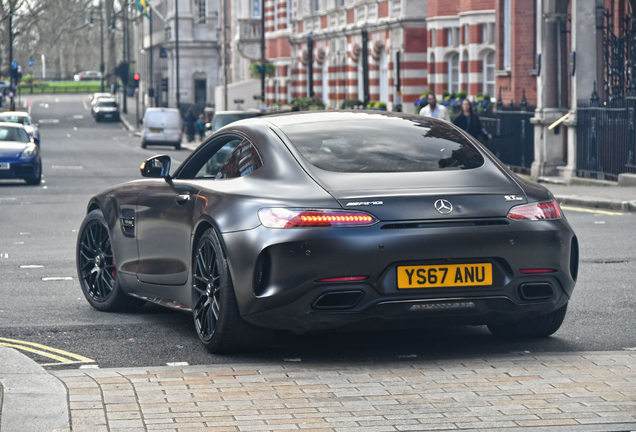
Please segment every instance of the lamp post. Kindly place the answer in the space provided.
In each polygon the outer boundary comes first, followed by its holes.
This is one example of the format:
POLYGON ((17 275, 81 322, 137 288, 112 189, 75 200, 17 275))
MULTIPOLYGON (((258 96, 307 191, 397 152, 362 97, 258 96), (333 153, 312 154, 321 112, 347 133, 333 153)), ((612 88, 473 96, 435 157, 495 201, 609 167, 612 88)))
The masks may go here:
MULTIPOLYGON (((99 4, 100 26, 100 64, 101 82, 100 91, 104 93, 104 74, 105 70, 104 59, 104 42, 103 21, 102 4, 102 0, 100 0, 99 4)), ((89 26, 92 28, 94 24, 93 15, 93 10, 91 10, 89 22, 89 26)))

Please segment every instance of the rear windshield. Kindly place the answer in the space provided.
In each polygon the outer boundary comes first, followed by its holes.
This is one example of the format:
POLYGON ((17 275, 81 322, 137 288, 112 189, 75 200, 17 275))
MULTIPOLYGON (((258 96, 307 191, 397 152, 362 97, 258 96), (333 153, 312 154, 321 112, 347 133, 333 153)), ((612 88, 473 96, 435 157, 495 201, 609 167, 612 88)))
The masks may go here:
POLYGON ((98 101, 98 106, 103 107, 117 107, 117 106, 116 102, 108 101, 109 102, 103 101, 98 101))
POLYGON ((472 169, 482 166, 484 162, 483 157, 470 141, 452 127, 442 122, 397 117, 377 119, 353 119, 285 125, 279 126, 308 163, 326 171, 351 173, 366 172, 417 172, 472 169))
POLYGON ((18 116, 0 116, 0 122, 4 122, 17 123, 24 125, 30 125, 30 123, 28 117, 18 116))
POLYGON ((216 131, 229 124, 236 121, 243 119, 254 117, 259 115, 259 113, 235 113, 237 114, 218 115, 214 118, 214 122, 213 124, 212 131, 216 131))
POLYGON ((12 127, 0 127, 0 141, 30 142, 30 138, 24 129, 12 127))

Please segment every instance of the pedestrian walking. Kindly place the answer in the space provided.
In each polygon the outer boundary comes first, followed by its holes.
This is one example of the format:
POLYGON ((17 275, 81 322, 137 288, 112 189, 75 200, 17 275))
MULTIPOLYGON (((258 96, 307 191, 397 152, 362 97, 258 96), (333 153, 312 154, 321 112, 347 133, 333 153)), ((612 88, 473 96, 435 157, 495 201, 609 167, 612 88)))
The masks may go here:
POLYGON ((436 95, 433 93, 428 93, 427 100, 428 104, 420 110, 420 115, 428 116, 437 118, 451 122, 450 121, 450 117, 448 111, 446 107, 437 103, 436 95))
POLYGON ((193 108, 189 108, 185 119, 186 123, 187 131, 189 142, 193 142, 194 140, 195 135, 196 131, 196 124, 197 118, 194 112, 193 108))
POLYGON ((196 125, 197 131, 200 137, 200 140, 203 140, 205 133, 205 125, 204 118, 203 114, 200 114, 197 120, 196 125))
POLYGON ((487 132, 482 126, 478 115, 473 112, 472 105, 468 99, 464 99, 462 102, 462 111, 458 117, 454 120, 454 124, 464 130, 477 139, 481 136, 488 140, 492 139, 492 135, 487 132))

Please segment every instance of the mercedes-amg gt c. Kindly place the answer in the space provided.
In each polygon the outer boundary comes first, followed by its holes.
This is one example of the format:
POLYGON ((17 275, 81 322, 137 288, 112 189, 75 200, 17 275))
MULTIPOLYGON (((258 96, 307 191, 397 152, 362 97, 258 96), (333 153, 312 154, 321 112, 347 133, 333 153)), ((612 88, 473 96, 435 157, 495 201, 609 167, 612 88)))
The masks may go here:
POLYGON ((486 325, 496 335, 506 337, 546 337, 559 329, 576 282, 578 266, 578 240, 551 194, 546 188, 516 176, 474 139, 447 122, 419 116, 358 111, 309 113, 262 117, 232 123, 211 136, 171 174, 169 156, 154 156, 141 165, 142 179, 110 188, 91 199, 77 241, 77 268, 82 290, 89 303, 98 310, 116 310, 148 301, 191 312, 198 335, 208 350, 219 353, 250 349, 261 328, 288 330, 298 333, 339 328, 379 328, 445 324, 486 325))

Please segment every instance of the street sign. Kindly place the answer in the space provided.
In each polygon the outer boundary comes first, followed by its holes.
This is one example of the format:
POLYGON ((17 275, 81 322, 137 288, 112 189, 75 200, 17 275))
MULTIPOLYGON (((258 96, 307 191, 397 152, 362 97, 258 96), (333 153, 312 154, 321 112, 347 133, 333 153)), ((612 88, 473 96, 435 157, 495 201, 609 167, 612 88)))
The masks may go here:
POLYGON ((30 66, 28 67, 33 67, 34 65, 34 61, 33 59, 29 59, 28 65, 30 66))
POLYGON ((11 69, 17 69, 18 67, 18 62, 14 60, 15 61, 12 61, 11 65, 11 69))

